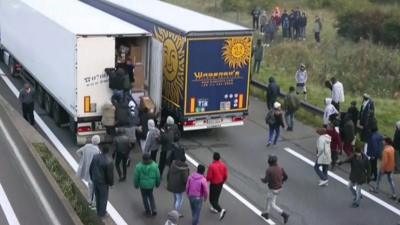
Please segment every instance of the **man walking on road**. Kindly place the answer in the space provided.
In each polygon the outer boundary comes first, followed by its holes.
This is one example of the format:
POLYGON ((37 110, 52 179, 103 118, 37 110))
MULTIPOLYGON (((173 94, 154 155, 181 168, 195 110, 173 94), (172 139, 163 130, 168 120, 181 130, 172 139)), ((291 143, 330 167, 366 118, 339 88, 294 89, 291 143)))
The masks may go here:
POLYGON ((359 207, 361 198, 361 188, 364 183, 369 183, 370 166, 368 162, 368 157, 363 153, 362 152, 360 148, 355 148, 355 152, 352 156, 347 159, 343 161, 338 160, 338 165, 341 165, 343 163, 350 163, 351 169, 349 178, 350 182, 348 183, 348 187, 351 192, 353 196, 353 200, 352 207, 357 208, 355 207, 359 207))
POLYGON ((331 136, 329 136, 324 128, 321 128, 316 131, 320 135, 317 140, 317 159, 314 166, 314 170, 320 179, 318 186, 324 186, 328 185, 328 167, 332 160, 331 159, 331 136), (322 171, 321 172, 320 167, 322 167, 322 171))
POLYGON ((378 170, 377 169, 378 159, 380 159, 382 153, 383 147, 383 137, 378 131, 377 127, 376 127, 372 129, 372 134, 368 142, 367 147, 367 155, 369 158, 370 165, 371 169, 371 176, 373 176, 372 181, 376 181, 377 179, 378 170))
POLYGON ((273 107, 273 105, 276 101, 280 93, 280 88, 278 84, 276 82, 273 76, 269 78, 269 83, 267 88, 266 97, 268 111, 269 109, 270 111, 273 107))
POLYGON ((276 205, 276 201, 278 196, 282 189, 283 183, 289 178, 284 170, 284 169, 277 164, 278 159, 277 156, 270 155, 268 159, 269 168, 266 171, 265 177, 260 179, 262 182, 268 184, 268 191, 267 196, 266 211, 260 215, 268 220, 271 207, 275 209, 283 218, 285 224, 288 222, 289 216, 288 214, 284 212, 281 208, 276 205))
POLYGON ((19 97, 18 97, 22 107, 23 116, 25 119, 27 121, 33 126, 35 122, 34 119, 34 91, 28 83, 24 83, 24 88, 20 90, 19 97))
POLYGON ((150 154, 144 153, 142 157, 142 162, 136 165, 134 173, 134 184, 135 188, 140 188, 141 193, 146 215, 149 216, 156 216, 157 214, 155 202, 153 194, 153 190, 155 187, 159 187, 160 183, 160 175, 157 163, 152 160, 150 154))
POLYGON ((219 219, 221 220, 225 217, 226 209, 221 208, 219 204, 219 198, 224 184, 227 180, 228 176, 228 172, 227 168, 223 162, 222 163, 220 159, 220 155, 217 151, 213 155, 213 163, 209 166, 207 174, 207 179, 210 183, 210 196, 209 201, 210 199, 211 208, 210 210, 215 213, 220 213, 220 215, 219 219))
POLYGON ((274 105, 274 109, 270 110, 267 114, 265 121, 266 123, 269 127, 269 133, 267 146, 268 148, 271 144, 276 145, 277 142, 280 134, 280 129, 281 125, 284 129, 285 127, 283 120, 283 113, 281 109, 281 105, 279 102, 275 102, 274 105))
POLYGON ((94 135, 91 140, 91 144, 87 144, 76 151, 77 155, 81 157, 79 162, 79 166, 77 171, 76 174, 80 179, 82 179, 88 183, 88 197, 89 207, 91 208, 95 208, 95 198, 94 194, 93 183, 91 179, 90 180, 90 175, 89 170, 94 156, 100 154, 100 150, 98 146, 100 142, 100 138, 98 135, 94 135))
POLYGON ((197 170, 198 171, 190 175, 187 182, 186 187, 186 192, 189 198, 192 215, 192 225, 198 225, 199 223, 200 214, 203 202, 207 200, 208 192, 207 181, 205 177, 204 178, 205 167, 202 165, 198 165, 197 170))
POLYGON ((94 187, 94 191, 96 199, 96 203, 97 215, 102 218, 106 216, 106 209, 108 198, 109 187, 114 185, 114 181, 113 164, 111 159, 107 155, 109 151, 109 147, 104 145, 101 149, 101 154, 95 155, 90 166, 90 177, 93 183, 94 187))
POLYGON ((126 180, 127 164, 130 152, 132 147, 128 136, 125 134, 123 130, 118 129, 118 136, 114 137, 115 155, 115 166, 119 177, 119 181, 121 182, 126 180), (122 173, 121 170, 121 162, 122 164, 122 173))
POLYGON ((340 112, 340 103, 342 103, 345 101, 343 84, 340 82, 334 77, 331 78, 332 88, 332 104, 334 105, 338 112, 340 112))
POLYGON ((289 93, 285 96, 284 103, 285 115, 285 119, 287 127, 287 131, 293 131, 294 115, 294 114, 300 107, 300 100, 296 94, 295 92, 295 88, 294 87, 290 87, 289 89, 289 93))
POLYGON ((167 190, 173 193, 174 199, 174 207, 177 212, 178 212, 181 217, 181 213, 183 204, 183 196, 186 189, 186 185, 189 174, 189 167, 186 163, 186 157, 184 156, 177 160, 174 160, 171 165, 167 175, 167 190))

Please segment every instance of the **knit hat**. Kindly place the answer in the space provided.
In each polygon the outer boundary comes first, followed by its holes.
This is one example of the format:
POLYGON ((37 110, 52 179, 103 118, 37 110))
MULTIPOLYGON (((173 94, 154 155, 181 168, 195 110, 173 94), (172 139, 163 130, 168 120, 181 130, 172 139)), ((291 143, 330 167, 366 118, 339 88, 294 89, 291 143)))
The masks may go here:
POLYGON ((168 116, 166 122, 168 125, 171 125, 175 123, 175 122, 173 118, 174 117, 168 116))
POLYGON ((100 136, 99 135, 96 135, 92 136, 91 142, 93 145, 97 145, 100 144, 100 136))
POLYGON ((281 107, 281 104, 279 102, 275 102, 274 104, 274 108, 277 109, 281 107))
POLYGON ((175 224, 177 224, 179 220, 179 213, 175 210, 173 210, 169 212, 168 215, 168 220, 175 224))

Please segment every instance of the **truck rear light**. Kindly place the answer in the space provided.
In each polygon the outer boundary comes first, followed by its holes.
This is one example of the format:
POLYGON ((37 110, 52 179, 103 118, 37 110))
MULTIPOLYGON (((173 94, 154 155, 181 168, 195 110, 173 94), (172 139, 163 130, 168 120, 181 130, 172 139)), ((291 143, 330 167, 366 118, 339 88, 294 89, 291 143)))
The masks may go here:
POLYGON ((243 117, 232 117, 232 122, 234 122, 243 121, 243 117))
POLYGON ((194 120, 192 121, 186 121, 184 122, 184 126, 194 126, 196 124, 194 120))
POLYGON ((92 131, 92 130, 91 126, 81 126, 83 127, 78 127, 77 131, 79 132, 77 133, 88 132, 92 131))
POLYGON ((84 96, 84 112, 87 113, 91 112, 91 107, 90 96, 84 96))

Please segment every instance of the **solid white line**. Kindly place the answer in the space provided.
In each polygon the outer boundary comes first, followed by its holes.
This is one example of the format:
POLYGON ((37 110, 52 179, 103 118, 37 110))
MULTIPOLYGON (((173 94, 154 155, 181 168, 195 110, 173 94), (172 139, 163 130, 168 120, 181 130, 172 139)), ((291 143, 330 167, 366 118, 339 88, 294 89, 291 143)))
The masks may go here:
MULTIPOLYGON (((41 118, 35 111, 34 113, 35 121, 55 146, 56 148, 68 163, 75 172, 76 172, 78 168, 78 164, 77 162, 61 142, 56 136, 49 128, 41 118)), ((117 225, 128 225, 128 224, 113 206, 110 202, 108 202, 107 207, 107 212, 117 225)), ((8 78, 7 76, 3 75, 1 75, 1 77, 17 98, 19 94, 19 92, 14 85, 8 78)), ((88 185, 84 182, 86 186, 88 185)))
POLYGON ((4 134, 4 135, 8 141, 9 145, 11 146, 18 161, 31 184, 38 197, 44 208, 46 213, 48 214, 49 218, 54 225, 61 225, 51 206, 50 205, 41 189, 29 168, 21 154, 17 146, 9 133, 6 128, 2 120, 0 118, 0 127, 4 134))
MULTIPOLYGON (((252 211, 259 217, 271 225, 275 225, 276 223, 270 219, 267 220, 261 216, 261 210, 260 210, 255 206, 243 197, 229 186, 225 184, 224 183, 223 188, 232 195, 238 200, 252 211)), ((200 164, 190 156, 187 154, 185 154, 187 159, 190 163, 196 167, 200 164)))
MULTIPOLYGON (((363 189, 362 188, 361 194, 380 205, 391 211, 399 216, 400 216, 400 210, 397 208, 377 197, 368 192, 363 189)), ((284 148, 287 152, 300 159, 311 166, 315 166, 315 162, 314 162, 295 151, 289 148, 284 148)), ((330 171, 328 171, 328 175, 346 186, 348 185, 349 181, 330 171)))
POLYGON ((2 208, 7 220, 9 225, 20 225, 20 224, 13 209, 5 192, 1 184, 0 185, 0 204, 2 208))

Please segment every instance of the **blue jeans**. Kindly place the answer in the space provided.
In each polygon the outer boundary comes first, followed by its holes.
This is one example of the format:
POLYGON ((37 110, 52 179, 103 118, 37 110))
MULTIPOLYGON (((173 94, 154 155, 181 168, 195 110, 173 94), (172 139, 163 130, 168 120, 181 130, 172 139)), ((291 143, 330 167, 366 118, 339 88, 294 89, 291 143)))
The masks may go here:
POLYGON ((175 210, 179 212, 180 213, 182 208, 184 197, 183 199, 183 194, 185 193, 174 193, 174 206, 175 210))
POLYGON ((202 206, 203 199, 198 197, 189 197, 190 205, 192 213, 192 225, 198 225, 199 223, 199 219, 202 206))
POLYGON ((379 190, 380 180, 381 182, 381 177, 385 174, 387 175, 388 181, 389 182, 392 193, 392 195, 395 195, 395 187, 392 177, 392 172, 385 172, 379 171, 378 175, 377 176, 376 186, 376 190, 379 190))
POLYGON ((361 184, 351 183, 353 182, 349 181, 348 187, 351 192, 352 193, 354 198, 353 202, 357 204, 358 205, 360 204, 361 196, 361 184))
POLYGON ((280 133, 280 126, 278 125, 269 125, 269 137, 268 142, 270 145, 273 141, 274 146, 275 145, 279 137, 280 133))
POLYGON ((316 162, 315 161, 314 169, 319 178, 324 181, 328 179, 328 166, 330 165, 319 164, 316 162), (322 171, 321 172, 320 167, 322 167, 322 171))
POLYGON ((292 129, 293 127, 294 116, 294 112, 286 111, 285 114, 285 119, 288 129, 292 129))

